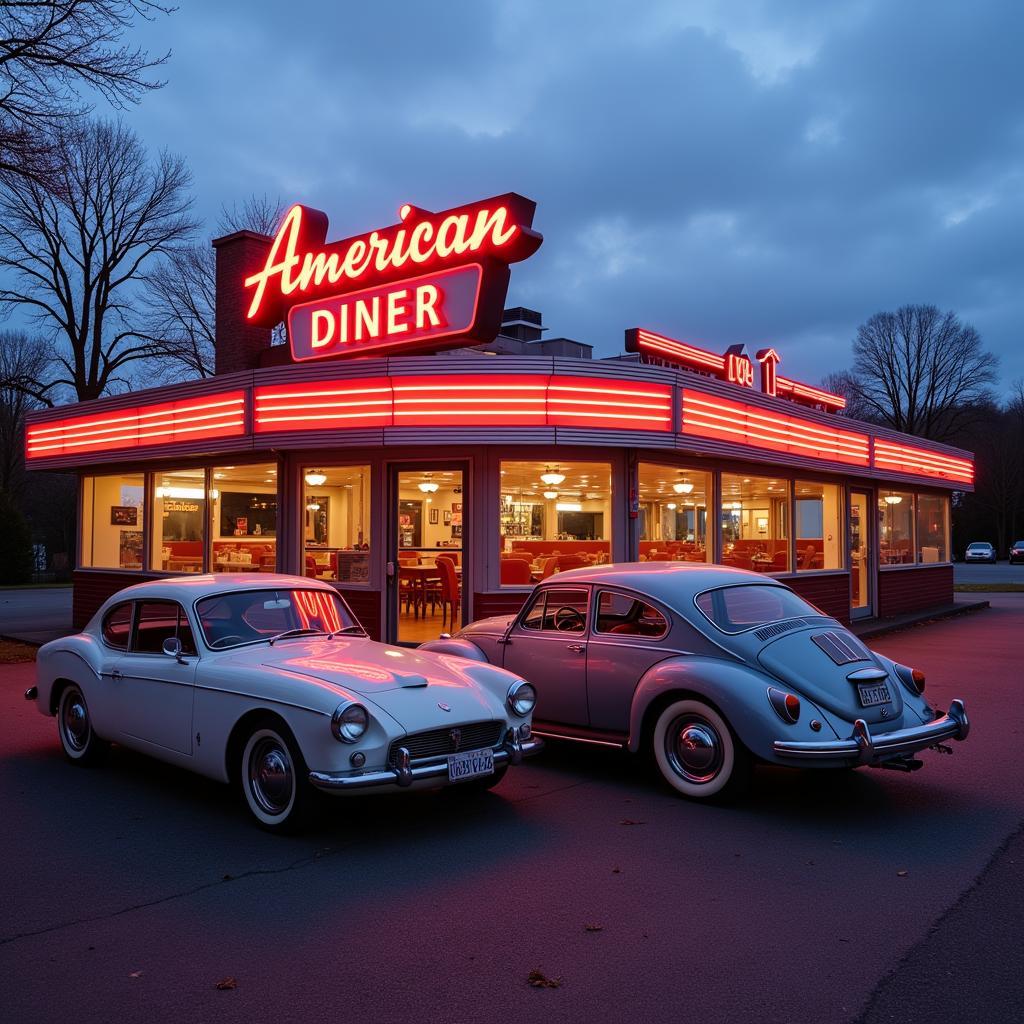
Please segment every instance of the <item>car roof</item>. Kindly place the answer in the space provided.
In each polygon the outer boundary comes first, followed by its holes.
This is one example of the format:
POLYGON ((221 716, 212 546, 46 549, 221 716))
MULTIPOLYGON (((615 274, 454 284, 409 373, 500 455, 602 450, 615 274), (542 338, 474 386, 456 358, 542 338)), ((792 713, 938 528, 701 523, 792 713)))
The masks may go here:
POLYGON ((731 567, 704 563, 670 562, 637 562, 633 563, 617 563, 568 569, 546 579, 544 585, 557 585, 583 582, 623 586, 671 604, 713 588, 738 584, 758 584, 779 585, 779 581, 760 573, 731 567))
POLYGON ((241 573, 189 575, 163 578, 133 585, 118 592, 111 600, 137 600, 147 598, 160 598, 188 602, 210 595, 235 591, 294 588, 334 590, 329 584, 309 577, 272 573, 249 572, 241 573))

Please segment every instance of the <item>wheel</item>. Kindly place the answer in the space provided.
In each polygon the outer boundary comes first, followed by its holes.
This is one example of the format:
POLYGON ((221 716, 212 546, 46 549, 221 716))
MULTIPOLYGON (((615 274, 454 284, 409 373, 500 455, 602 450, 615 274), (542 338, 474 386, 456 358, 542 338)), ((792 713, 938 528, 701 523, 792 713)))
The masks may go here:
POLYGON ((446 788, 451 792, 465 796, 480 795, 489 791, 498 785, 503 779, 507 771, 507 765, 495 769, 492 774, 452 785, 446 788))
POLYGON ((108 743, 96 736, 93 730, 87 704, 80 688, 72 683, 62 691, 58 705, 57 716, 58 733, 65 756, 73 763, 85 766, 94 765, 100 762, 106 754, 109 747, 108 743))
POLYGON ((313 796, 308 780, 308 769, 291 733, 279 723, 267 722, 251 732, 242 750, 239 777, 244 799, 250 812, 260 826, 271 832, 287 833, 299 830, 307 819, 313 796))
POLYGON ((692 699, 681 699, 667 706, 659 715, 653 731, 652 744, 655 761, 664 779, 681 794, 694 799, 727 799, 740 795, 748 786, 751 767, 750 755, 736 737, 723 717, 706 703, 692 699))

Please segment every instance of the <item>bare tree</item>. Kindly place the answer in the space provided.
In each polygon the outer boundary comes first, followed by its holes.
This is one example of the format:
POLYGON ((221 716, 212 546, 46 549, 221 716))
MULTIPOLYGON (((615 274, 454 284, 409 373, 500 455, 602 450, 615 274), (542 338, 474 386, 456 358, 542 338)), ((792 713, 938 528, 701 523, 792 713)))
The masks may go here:
POLYGON ((977 416, 977 410, 993 400, 988 386, 996 379, 997 357, 983 350, 980 336, 972 326, 962 323, 953 311, 943 313, 932 305, 907 305, 893 312, 877 313, 860 326, 853 344, 854 364, 847 381, 850 397, 870 418, 904 432, 941 441, 951 439, 977 416))
POLYGON ((136 288, 152 261, 185 245, 196 226, 190 215, 190 175, 181 159, 164 151, 152 163, 138 137, 122 124, 90 122, 61 133, 56 143, 60 164, 49 186, 30 178, 9 179, 0 191, 0 269, 6 269, 11 283, 0 289, 0 303, 27 311, 52 337, 58 376, 47 381, 36 392, 44 398, 63 385, 73 389, 79 401, 97 398, 115 384, 127 384, 132 364, 163 354, 151 342, 137 334, 136 288))
POLYGON ((80 92, 85 89, 101 96, 116 108, 137 101, 142 94, 164 84, 150 75, 170 54, 151 58, 143 49, 121 42, 137 18, 150 19, 175 9, 151 0, 5 0, 0 7, 0 174, 45 174, 58 156, 51 144, 53 134, 69 115, 83 113, 80 92))
POLYGON ((16 497, 24 484, 23 437, 25 413, 41 403, 33 395, 38 388, 38 382, 46 379, 50 359, 49 348, 45 339, 19 331, 2 331, 0 335, 0 492, 16 497))
MULTIPOLYGON (((146 276, 145 337, 165 359, 166 372, 176 377, 205 377, 213 375, 215 358, 215 294, 216 262, 214 248, 207 242, 186 247, 171 254, 146 276)), ((217 227, 218 236, 242 230, 268 235, 274 233, 284 211, 280 201, 265 196, 251 196, 241 203, 223 207, 217 227)))

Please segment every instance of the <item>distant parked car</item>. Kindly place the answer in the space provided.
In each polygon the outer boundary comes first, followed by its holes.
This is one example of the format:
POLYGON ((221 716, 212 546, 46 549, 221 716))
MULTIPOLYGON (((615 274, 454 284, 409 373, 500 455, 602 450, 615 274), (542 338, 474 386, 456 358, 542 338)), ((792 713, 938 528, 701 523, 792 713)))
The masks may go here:
POLYGON ((419 649, 499 664, 537 685, 538 700, 533 727, 536 734, 652 753, 665 780, 681 794, 700 799, 740 792, 754 759, 787 766, 844 767, 871 765, 910 771, 923 766, 914 754, 949 739, 965 740, 969 727, 963 701, 954 699, 945 714, 933 709, 924 698, 925 675, 870 651, 844 626, 805 601, 786 586, 759 573, 729 567, 650 562, 587 567, 560 572, 539 584, 518 615, 486 619, 467 625, 456 636, 429 642, 419 649))
POLYGON ((994 564, 997 562, 997 553, 995 547, 987 542, 973 542, 967 546, 964 558, 964 562, 986 562, 994 564))
POLYGON ((534 687, 508 671, 475 662, 381 644, 370 640, 341 597, 328 584, 306 578, 253 573, 174 578, 131 586, 107 600, 82 633, 45 644, 38 653, 37 684, 25 692, 43 714, 56 716, 60 742, 68 759, 79 765, 97 762, 112 741, 210 777, 237 784, 255 821, 271 831, 289 831, 302 821, 314 788, 333 794, 457 785, 466 790, 490 789, 514 763, 543 746, 531 733, 534 687))
POLYGON ((1019 561, 1024 561, 1024 540, 1021 540, 1014 543, 1011 548, 1009 554, 1009 560, 1010 564, 1014 564, 1019 561))

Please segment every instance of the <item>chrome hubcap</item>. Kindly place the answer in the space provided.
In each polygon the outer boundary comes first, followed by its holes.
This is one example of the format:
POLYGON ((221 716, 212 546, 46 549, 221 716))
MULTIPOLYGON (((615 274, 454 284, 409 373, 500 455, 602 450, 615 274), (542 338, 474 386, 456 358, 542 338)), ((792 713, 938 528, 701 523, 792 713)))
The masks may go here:
POLYGON ((248 773, 250 790, 255 800, 264 812, 278 816, 286 810, 292 797, 294 778, 292 766, 286 750, 275 740, 267 738, 260 741, 255 745, 250 755, 248 773))
POLYGON ((87 710, 83 699, 80 694, 76 693, 65 701, 62 718, 63 730, 66 742, 70 748, 76 751, 83 750, 88 740, 90 729, 87 710))
POLYGON ((666 753, 675 772, 688 781, 694 783, 708 783, 721 771, 723 760, 723 747, 721 738, 713 725, 705 719, 693 714, 675 719, 666 733, 666 753))

